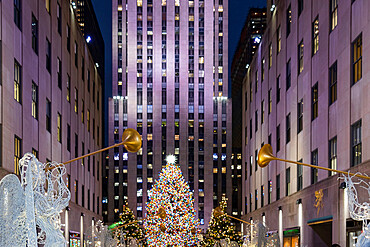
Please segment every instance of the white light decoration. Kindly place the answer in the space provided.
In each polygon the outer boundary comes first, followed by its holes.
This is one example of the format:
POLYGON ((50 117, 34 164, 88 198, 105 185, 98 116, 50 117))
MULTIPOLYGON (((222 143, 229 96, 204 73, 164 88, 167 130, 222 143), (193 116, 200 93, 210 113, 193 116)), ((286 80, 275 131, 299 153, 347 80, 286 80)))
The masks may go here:
POLYGON ((251 221, 251 225, 248 225, 246 232, 247 232, 244 242, 242 246, 245 247, 251 247, 249 246, 258 247, 262 246, 267 247, 280 247, 280 239, 278 233, 273 233, 272 235, 265 223, 257 221, 251 221))
MULTIPOLYGON (((370 246, 370 185, 369 183, 348 174, 341 177, 345 181, 346 185, 346 191, 348 203, 348 208, 350 217, 354 220, 363 222, 363 229, 362 233, 359 237, 356 245, 357 247, 362 246, 370 246), (365 198, 359 198, 359 195, 356 186, 361 189, 365 190, 365 198), (358 200, 361 199, 361 201, 358 200)), ((363 175, 360 173, 356 173, 356 175, 363 175)))
POLYGON ((171 155, 167 155, 166 158, 166 162, 170 164, 176 164, 177 159, 175 155, 169 154, 171 155))
POLYGON ((66 245, 66 241, 61 230, 60 212, 67 207, 70 200, 70 192, 63 180, 66 170, 64 166, 60 166, 55 162, 44 164, 38 161, 34 155, 28 153, 19 161, 20 181, 16 175, 12 174, 5 176, 0 182, 0 246, 36 246, 39 244, 45 246, 61 247, 66 245))

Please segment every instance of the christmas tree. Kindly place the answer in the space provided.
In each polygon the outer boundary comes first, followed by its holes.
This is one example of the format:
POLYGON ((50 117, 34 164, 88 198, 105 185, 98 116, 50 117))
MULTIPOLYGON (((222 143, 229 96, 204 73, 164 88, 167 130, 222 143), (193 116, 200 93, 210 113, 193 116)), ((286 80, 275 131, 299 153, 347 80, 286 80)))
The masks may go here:
POLYGON ((123 211, 120 216, 120 225, 118 225, 120 234, 119 239, 124 238, 124 239, 126 243, 129 238, 134 238, 137 242, 143 242, 146 247, 145 243, 146 244, 144 232, 143 230, 136 221, 136 220, 135 216, 130 208, 126 205, 123 206, 123 211))
POLYGON ((198 228, 199 224, 199 220, 196 219, 196 213, 193 204, 194 199, 188 185, 185 180, 179 167, 175 165, 176 160, 174 156, 168 156, 166 160, 167 164, 165 168, 163 168, 159 176, 159 180, 156 180, 155 184, 149 194, 149 201, 147 204, 147 216, 143 223, 146 230, 146 235, 148 246, 159 246, 163 247, 170 246, 192 246, 196 244, 198 240, 198 235, 200 231, 198 228))
POLYGON ((225 213, 227 206, 227 199, 222 197, 222 201, 221 201, 219 206, 223 213, 221 214, 215 214, 213 213, 214 209, 212 212, 211 220, 210 220, 206 234, 206 236, 202 244, 202 246, 211 246, 213 247, 217 240, 218 241, 224 239, 229 239, 230 241, 234 241, 238 243, 238 244, 242 244, 242 240, 241 238, 237 233, 235 229, 236 227, 232 225, 231 226, 230 219, 225 213))

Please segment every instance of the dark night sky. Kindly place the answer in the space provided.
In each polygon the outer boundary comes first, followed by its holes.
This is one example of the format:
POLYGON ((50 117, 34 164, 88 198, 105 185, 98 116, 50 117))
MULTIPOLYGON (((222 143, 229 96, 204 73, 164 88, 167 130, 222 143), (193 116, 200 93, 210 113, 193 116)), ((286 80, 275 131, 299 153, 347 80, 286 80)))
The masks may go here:
MULTIPOLYGON (((229 0, 229 72, 232 61, 233 56, 240 37, 240 33, 243 26, 250 7, 264 7, 266 4, 266 0, 229 0)), ((111 0, 92 0, 99 24, 105 43, 105 52, 106 56, 105 65, 105 102, 107 102, 107 97, 111 96, 111 55, 112 57, 111 50, 111 0)), ((105 113, 107 118, 107 108, 105 108, 105 113)))

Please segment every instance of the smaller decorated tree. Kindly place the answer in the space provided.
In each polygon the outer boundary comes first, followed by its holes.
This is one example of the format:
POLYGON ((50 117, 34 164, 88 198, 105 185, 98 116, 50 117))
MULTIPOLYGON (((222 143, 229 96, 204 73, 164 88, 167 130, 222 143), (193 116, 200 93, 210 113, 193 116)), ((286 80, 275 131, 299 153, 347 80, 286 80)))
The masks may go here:
POLYGON ((234 241, 238 243, 238 244, 242 244, 242 240, 240 236, 236 231, 236 227, 231 224, 230 219, 225 213, 227 206, 227 199, 223 198, 219 206, 223 213, 219 215, 214 213, 214 209, 212 212, 211 220, 210 220, 204 241, 203 240, 202 246, 211 246, 213 247, 216 242, 223 239, 229 239, 230 241, 234 241))
POLYGON ((120 240, 123 237, 126 243, 130 238, 137 240, 135 241, 144 243, 144 246, 146 246, 145 236, 144 231, 136 221, 135 215, 134 214, 127 204, 126 203, 123 207, 123 211, 120 216, 120 224, 118 225, 119 229, 120 237, 119 235, 120 240))

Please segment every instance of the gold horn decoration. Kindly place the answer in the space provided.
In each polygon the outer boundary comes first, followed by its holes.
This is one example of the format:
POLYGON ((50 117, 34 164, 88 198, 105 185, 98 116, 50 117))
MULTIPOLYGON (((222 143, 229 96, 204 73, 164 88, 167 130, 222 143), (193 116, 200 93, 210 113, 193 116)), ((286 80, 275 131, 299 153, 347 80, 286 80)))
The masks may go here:
POLYGON ((228 214, 223 212, 223 211, 220 207, 216 207, 213 211, 213 215, 214 217, 218 217, 224 215, 230 218, 234 219, 243 223, 245 223, 251 225, 251 223, 240 219, 229 215, 228 214))
POLYGON ((325 170, 335 172, 352 176, 356 176, 360 178, 369 179, 370 179, 370 177, 358 174, 351 173, 338 170, 309 164, 294 161, 278 158, 273 155, 273 153, 272 148, 270 144, 265 144, 260 150, 258 154, 258 157, 257 162, 260 167, 266 167, 269 163, 270 161, 275 160, 305 166, 313 168, 325 170))
MULTIPOLYGON (((124 146, 128 152, 136 153, 141 147, 142 143, 142 142, 140 134, 135 130, 131 128, 127 128, 123 133, 122 140, 122 142, 102 149, 93 152, 73 159, 62 163, 57 166, 54 167, 54 168, 62 166, 73 162, 102 152, 119 146, 124 145, 124 146)), ((46 167, 45 169, 46 171, 51 169, 50 167, 46 167)))
POLYGON ((166 231, 166 227, 162 224, 161 223, 160 227, 159 227, 162 232, 165 232, 166 231))
POLYGON ((123 133, 122 138, 122 142, 124 146, 128 152, 135 153, 139 151, 142 145, 142 140, 140 134, 135 130, 131 128, 127 128, 123 133))
POLYGON ((267 144, 263 146, 258 154, 258 156, 257 161, 259 166, 262 167, 262 168, 267 166, 271 160, 274 160, 275 158, 272 153, 272 148, 270 144, 267 144))

